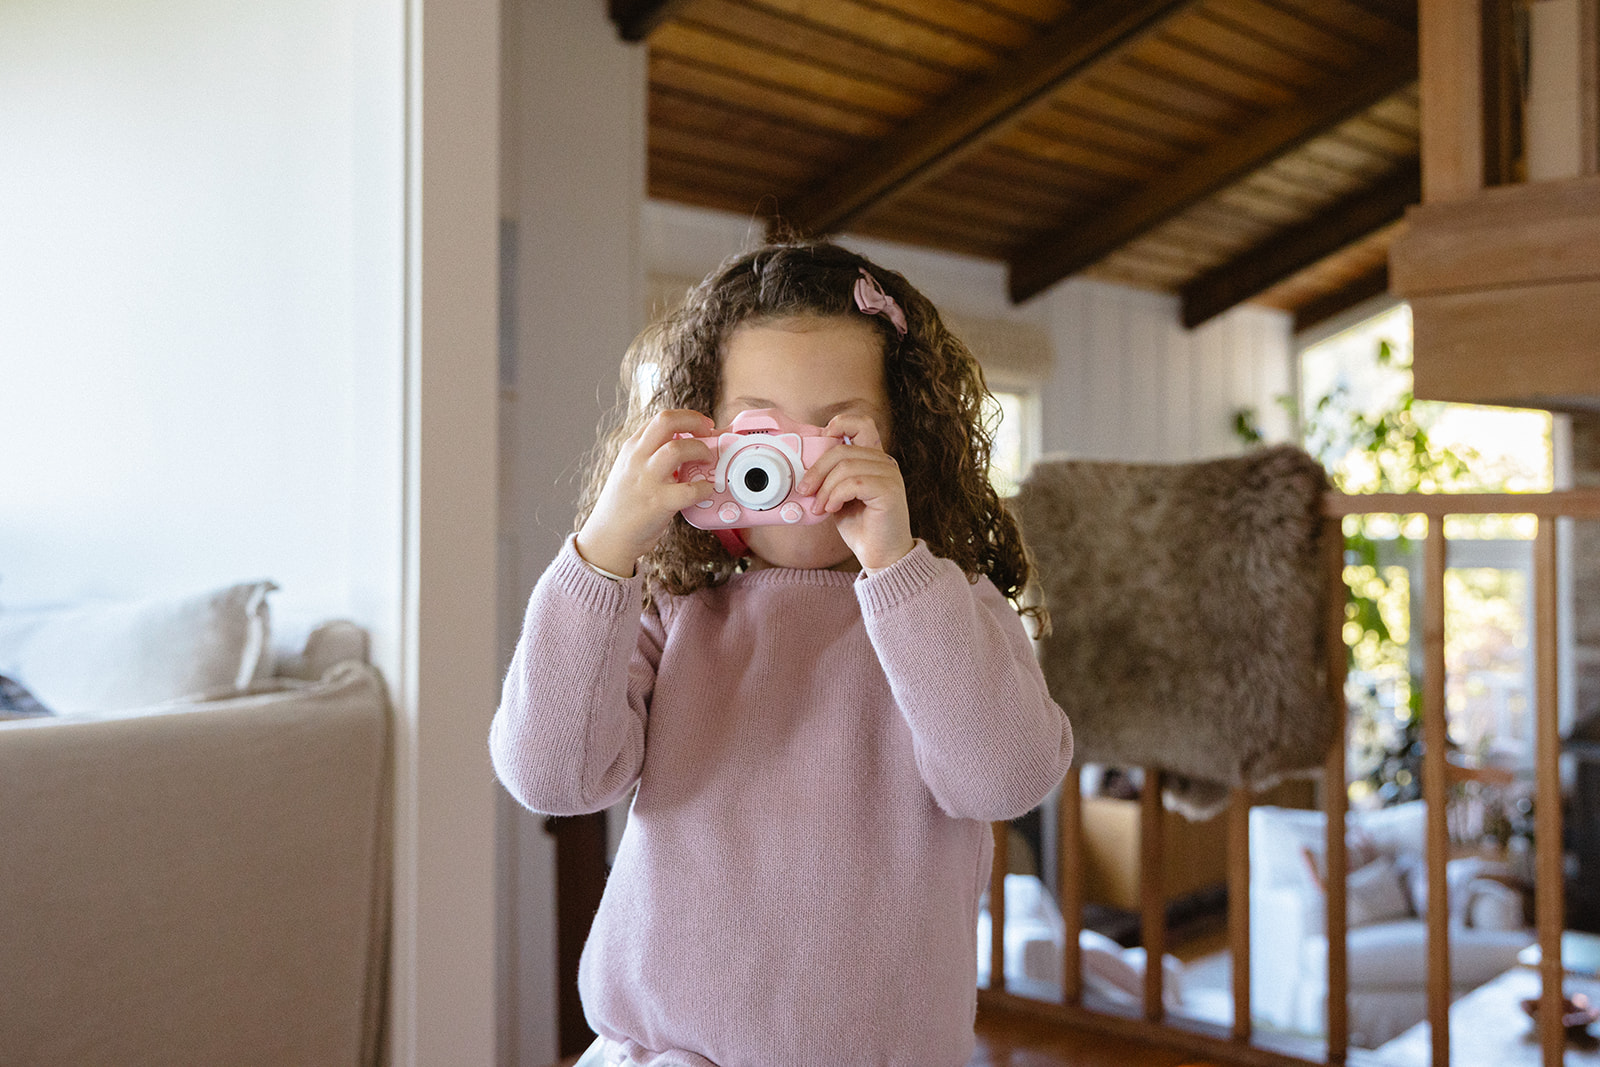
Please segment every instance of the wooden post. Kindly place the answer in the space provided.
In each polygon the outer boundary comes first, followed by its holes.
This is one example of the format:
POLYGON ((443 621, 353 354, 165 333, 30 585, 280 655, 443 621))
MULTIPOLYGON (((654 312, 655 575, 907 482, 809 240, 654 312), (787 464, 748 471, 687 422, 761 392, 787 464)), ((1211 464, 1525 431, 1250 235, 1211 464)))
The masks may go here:
POLYGON ((1562 1067, 1566 1038, 1561 1023, 1563 992, 1563 966, 1561 956, 1561 937, 1565 919, 1561 797, 1559 766, 1560 744, 1558 713, 1558 639, 1556 518, 1540 518, 1534 549, 1534 597, 1536 672, 1536 857, 1536 918, 1541 954, 1540 970, 1542 985, 1539 1009, 1539 1027, 1545 1067, 1562 1067))
POLYGON ((1325 911, 1327 946, 1327 1063, 1342 1064, 1347 1056, 1349 1036, 1348 1003, 1347 892, 1347 859, 1345 827, 1348 798, 1346 783, 1346 739, 1349 715, 1345 692, 1347 654, 1343 636, 1347 592, 1343 577, 1344 543, 1342 520, 1335 515, 1322 522, 1321 538, 1327 576, 1324 632, 1325 680, 1328 711, 1333 720, 1333 738, 1329 746, 1324 769, 1323 807, 1325 819, 1325 911))
POLYGON ((1428 937, 1427 1002, 1431 1034, 1433 1067, 1448 1067, 1450 1059, 1449 1012, 1451 978, 1448 936, 1449 911, 1446 870, 1449 854, 1446 808, 1448 799, 1447 726, 1445 699, 1445 628, 1444 587, 1447 555, 1442 516, 1429 516, 1424 558, 1423 615, 1424 666, 1423 671, 1423 731, 1424 759, 1422 785, 1426 808, 1427 919, 1428 937))
POLYGON ((1579 4, 1579 154, 1579 174, 1584 175, 1600 174, 1600 0, 1578 0, 1579 4))
POLYGON ((1001 821, 992 824, 994 846, 989 888, 989 908, 991 920, 990 990, 1004 990, 1006 986, 1005 963, 1005 877, 1009 863, 1009 822, 1001 821))
POLYGON ((1082 999, 1082 960, 1080 942, 1083 902, 1083 840, 1080 768, 1074 763, 1062 785, 1058 804, 1057 835, 1058 876, 1057 881, 1064 928, 1062 971, 1063 979, 1063 1004, 1078 1005, 1082 999))
POLYGON ((1464 198, 1479 192, 1484 186, 1484 143, 1483 0, 1419 0, 1418 17, 1423 203, 1464 198))
POLYGON ((1237 1041, 1248 1043, 1252 1032, 1250 988, 1250 911, 1249 816, 1252 792, 1246 787, 1232 789, 1228 812, 1228 909, 1229 941, 1232 962, 1233 1010, 1232 1038, 1237 1041))
POLYGON ((1482 53, 1484 165, 1484 185, 1492 186, 1509 184, 1519 180, 1518 165, 1522 156, 1522 92, 1520 47, 1516 27, 1516 11, 1523 0, 1482 0, 1482 53))
POLYGON ((1140 795, 1141 907, 1142 942, 1145 950, 1144 1017, 1151 1022, 1160 1022, 1164 1017, 1163 988, 1163 965, 1166 943, 1166 906, 1164 878, 1164 814, 1162 800, 1162 774, 1160 770, 1146 767, 1144 771, 1144 784, 1140 795))

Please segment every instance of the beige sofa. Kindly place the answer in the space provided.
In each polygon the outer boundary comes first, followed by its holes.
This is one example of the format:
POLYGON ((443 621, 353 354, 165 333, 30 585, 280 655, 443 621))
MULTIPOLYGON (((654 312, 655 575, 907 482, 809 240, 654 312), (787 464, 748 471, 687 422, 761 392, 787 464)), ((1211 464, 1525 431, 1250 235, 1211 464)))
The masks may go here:
MULTIPOLYGON (((265 637, 265 582, 252 595, 238 592, 188 612, 202 655, 168 643, 185 628, 153 604, 133 614, 135 630, 156 619, 168 625, 130 637, 116 626, 84 627, 81 619, 0 617, 0 673, 17 678, 42 701, 70 704, 67 712, 0 723, 0 1065, 361 1065, 379 1062, 389 885, 389 710, 382 679, 365 660, 365 634, 347 623, 318 627, 297 653, 271 657, 265 637), (202 670, 167 670, 167 683, 187 688, 232 672, 232 679, 136 707, 114 707, 117 687, 102 678, 74 692, 59 657, 71 651, 73 632, 94 638, 82 652, 150 659, 163 646, 172 660, 207 660, 202 670)), ((161 690, 153 667, 139 681, 146 695, 161 690)))

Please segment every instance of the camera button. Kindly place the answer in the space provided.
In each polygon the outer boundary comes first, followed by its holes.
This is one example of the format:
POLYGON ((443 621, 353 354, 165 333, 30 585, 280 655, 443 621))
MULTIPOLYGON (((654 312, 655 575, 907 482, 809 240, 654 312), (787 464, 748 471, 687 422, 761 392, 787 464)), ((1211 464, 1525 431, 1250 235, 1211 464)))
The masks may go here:
POLYGON ((709 509, 714 505, 715 501, 713 500, 704 500, 702 501, 697 501, 695 505, 697 508, 704 509, 709 509))
POLYGON ((803 518, 804 512, 800 505, 793 502, 784 505, 779 512, 780 516, 785 523, 792 524, 797 523, 803 518))
POLYGON ((727 502, 722 505, 718 512, 718 517, 725 523, 730 524, 736 522, 740 517, 742 512, 739 506, 731 502, 727 502))

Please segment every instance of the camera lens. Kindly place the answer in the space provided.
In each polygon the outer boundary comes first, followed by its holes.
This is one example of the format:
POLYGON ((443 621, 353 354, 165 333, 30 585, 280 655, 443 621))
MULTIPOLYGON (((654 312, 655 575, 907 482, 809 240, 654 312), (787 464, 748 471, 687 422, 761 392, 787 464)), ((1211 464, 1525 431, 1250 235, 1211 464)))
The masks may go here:
POLYGON ((730 494, 736 503, 749 510, 766 511, 778 506, 788 497, 794 479, 789 460, 778 448, 768 444, 753 442, 742 448, 728 460, 727 483, 730 494))

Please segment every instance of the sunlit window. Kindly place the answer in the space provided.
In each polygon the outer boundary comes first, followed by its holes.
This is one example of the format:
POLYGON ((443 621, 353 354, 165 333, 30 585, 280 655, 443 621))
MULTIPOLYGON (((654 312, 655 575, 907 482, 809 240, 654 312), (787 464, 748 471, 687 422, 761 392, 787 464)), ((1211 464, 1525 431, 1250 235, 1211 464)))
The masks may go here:
POLYGON ((994 432, 990 466, 990 480, 1002 497, 1008 497, 1016 493, 1033 457, 1032 439, 1035 401, 1032 395, 1024 391, 991 386, 991 397, 986 401, 984 419, 994 432))
MULTIPOLYGON (((1409 308, 1403 304, 1303 350, 1299 407, 1304 441, 1344 492, 1547 492, 1553 485, 1552 419, 1544 412, 1413 400, 1411 370, 1411 320, 1409 308)), ((1451 739, 1467 757, 1526 768, 1532 760, 1530 543, 1537 525, 1532 515, 1454 516, 1444 524, 1450 544, 1445 596, 1448 721, 1451 739)), ((1353 592, 1345 633, 1351 652, 1349 692, 1353 706, 1351 767, 1353 799, 1390 803, 1417 795, 1415 740, 1420 723, 1420 650, 1408 638, 1418 630, 1418 606, 1410 595, 1421 581, 1420 543, 1427 529, 1423 516, 1379 515, 1346 519, 1347 555, 1346 580, 1353 592)))

